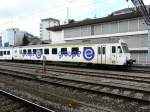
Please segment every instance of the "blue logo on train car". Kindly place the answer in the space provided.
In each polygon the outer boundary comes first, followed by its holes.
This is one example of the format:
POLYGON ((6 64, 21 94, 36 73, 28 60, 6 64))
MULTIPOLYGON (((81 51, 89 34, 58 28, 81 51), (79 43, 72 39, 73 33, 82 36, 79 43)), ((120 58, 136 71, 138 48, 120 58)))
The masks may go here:
POLYGON ((58 52, 59 59, 63 58, 64 57, 71 57, 72 59, 76 57, 80 57, 81 53, 81 51, 73 52, 68 52, 70 51, 66 52, 60 52, 62 51, 58 52))
POLYGON ((42 50, 41 49, 37 49, 36 52, 36 56, 38 59, 41 58, 42 54, 42 50))
POLYGON ((84 47, 83 56, 87 61, 89 61, 93 59, 95 55, 94 49, 91 47, 84 47))

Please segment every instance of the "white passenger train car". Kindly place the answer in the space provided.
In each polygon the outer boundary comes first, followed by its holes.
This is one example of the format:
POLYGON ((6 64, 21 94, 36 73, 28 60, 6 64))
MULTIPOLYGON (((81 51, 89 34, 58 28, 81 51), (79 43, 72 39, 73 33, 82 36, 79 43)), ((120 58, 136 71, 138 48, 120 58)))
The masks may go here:
POLYGON ((0 60, 12 60, 12 57, 13 53, 12 55, 13 51, 12 53, 13 48, 11 47, 3 47, 1 48, 0 49, 0 60))
MULTIPOLYGON (((45 45, 45 44, 40 45, 24 46, 20 46, 12 48, 7 48, 10 49, 10 56, 7 57, 7 59, 20 60, 31 60, 35 61, 38 60, 42 61, 43 60, 50 61, 67 62, 86 63, 98 64, 113 65, 126 65, 134 63, 130 56, 130 54, 128 50, 127 44, 120 40, 118 43, 114 43, 96 44, 49 44, 45 45), (12 58, 11 56, 12 54, 12 58)), ((6 58, 4 54, 3 56, 0 56, 0 59, 4 59, 6 58)), ((1 49, 0 52, 4 53, 6 51, 3 49, 1 49)))

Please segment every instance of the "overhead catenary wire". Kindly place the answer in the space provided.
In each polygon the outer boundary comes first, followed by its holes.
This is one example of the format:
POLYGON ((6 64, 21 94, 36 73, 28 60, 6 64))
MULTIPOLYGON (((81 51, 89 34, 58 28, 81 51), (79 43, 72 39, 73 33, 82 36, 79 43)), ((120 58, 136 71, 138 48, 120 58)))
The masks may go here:
MULTIPOLYGON (((60 4, 58 4, 54 6, 50 7, 52 8, 43 9, 45 10, 40 10, 35 13, 31 14, 33 15, 25 16, 21 16, 16 19, 14 19, 1 23, 0 22, 0 26, 5 25, 11 24, 13 22, 19 23, 18 22, 30 19, 33 19, 35 16, 36 18, 39 17, 43 18, 41 17, 47 14, 55 14, 53 13, 57 14, 55 13, 59 14, 66 11, 66 7, 64 8, 63 6, 68 4, 71 3, 75 2, 75 0, 70 0, 70 1, 60 4), (52 11, 54 10, 51 11, 49 10, 54 9, 56 10, 52 11), (58 9, 59 7, 59 11, 58 9)), ((90 3, 85 3, 77 6, 71 7, 69 7, 70 10, 74 10, 78 8, 80 8, 83 7, 81 8, 88 6, 103 3, 106 1, 103 0, 104 1, 102 2, 102 0, 98 0, 97 1, 90 3)), ((79 1, 81 0, 77 0, 79 1)))

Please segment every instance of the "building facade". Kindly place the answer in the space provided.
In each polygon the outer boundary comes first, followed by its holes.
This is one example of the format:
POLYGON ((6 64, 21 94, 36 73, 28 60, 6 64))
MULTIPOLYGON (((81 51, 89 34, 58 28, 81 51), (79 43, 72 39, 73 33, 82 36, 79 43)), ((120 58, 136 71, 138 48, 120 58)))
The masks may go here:
POLYGON ((59 26, 60 24, 59 20, 51 18, 46 18, 48 19, 43 19, 41 20, 40 29, 40 39, 43 41, 47 41, 51 42, 51 31, 46 30, 46 28, 55 26, 59 26))
POLYGON ((95 42, 99 43, 103 38, 108 39, 119 38, 127 42, 130 51, 133 59, 136 59, 138 64, 145 64, 149 62, 147 62, 148 48, 148 32, 147 27, 143 19, 139 13, 135 11, 130 11, 123 13, 122 14, 123 10, 122 10, 121 14, 113 14, 113 13, 107 17, 94 19, 88 19, 81 21, 75 22, 70 24, 53 27, 48 28, 48 30, 53 31, 54 35, 53 38, 56 38, 56 33, 57 35, 57 39, 58 37, 62 40, 64 40, 61 42, 81 43, 85 42, 86 43, 95 42))
POLYGON ((10 29, 6 29, 6 31, 2 32, 2 45, 3 47, 7 47, 16 46, 23 45, 23 38, 26 38, 24 37, 29 38, 33 38, 34 36, 33 35, 28 33, 29 32, 23 31, 21 31, 17 28, 8 28, 10 29))

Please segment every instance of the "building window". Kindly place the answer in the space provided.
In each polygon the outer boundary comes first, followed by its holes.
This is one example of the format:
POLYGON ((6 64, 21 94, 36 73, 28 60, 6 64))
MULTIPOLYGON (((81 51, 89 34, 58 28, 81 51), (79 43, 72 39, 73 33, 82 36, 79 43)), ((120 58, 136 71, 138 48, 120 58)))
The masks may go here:
POLYGON ((57 48, 52 48, 52 54, 57 54, 57 48))
POLYGON ((94 25, 91 25, 91 35, 94 35, 94 25))

